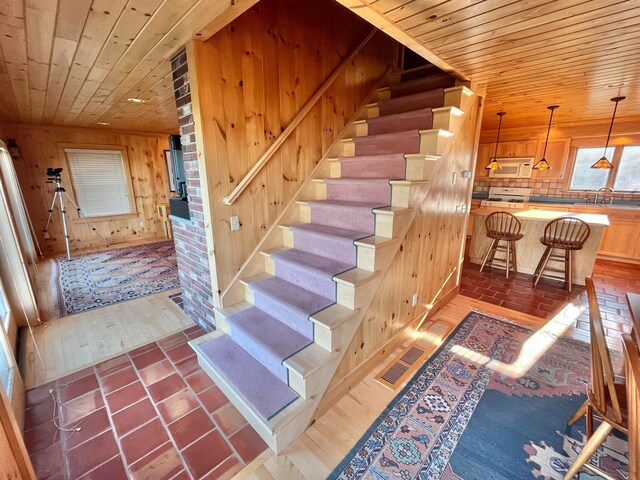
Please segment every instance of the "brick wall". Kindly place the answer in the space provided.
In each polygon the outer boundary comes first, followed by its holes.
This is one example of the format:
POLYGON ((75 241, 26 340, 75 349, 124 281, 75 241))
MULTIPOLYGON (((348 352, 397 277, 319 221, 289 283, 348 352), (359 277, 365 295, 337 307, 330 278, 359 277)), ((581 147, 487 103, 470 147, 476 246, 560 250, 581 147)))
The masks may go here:
POLYGON ((191 221, 181 222, 175 219, 172 223, 178 267, 185 312, 195 321, 207 330, 211 330, 214 325, 211 281, 207 250, 199 172, 196 149, 195 131, 191 107, 191 100, 186 52, 184 49, 172 59, 172 71, 185 169, 186 183, 191 221))

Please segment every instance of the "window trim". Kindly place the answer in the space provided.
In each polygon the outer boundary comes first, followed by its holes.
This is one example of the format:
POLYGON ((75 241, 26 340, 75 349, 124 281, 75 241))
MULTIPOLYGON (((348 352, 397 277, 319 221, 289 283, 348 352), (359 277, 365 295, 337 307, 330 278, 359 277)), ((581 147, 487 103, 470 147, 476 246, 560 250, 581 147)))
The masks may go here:
MULTIPOLYGON (((576 164, 578 150, 582 148, 601 148, 604 152, 604 143, 599 140, 583 141, 578 145, 572 146, 569 156, 570 162, 570 166, 569 173, 566 177, 565 182, 565 191, 570 192, 582 193, 589 192, 596 192, 592 189, 587 190, 579 189, 572 189, 571 185, 576 164)), ((603 188, 614 188, 615 180, 618 173, 618 166, 620 163, 624 147, 640 146, 640 142, 632 142, 634 143, 615 144, 608 146, 614 148, 614 153, 611 162, 613 165, 613 169, 609 170, 607 181, 603 188)), ((630 194, 631 190, 615 190, 615 193, 630 194)))
POLYGON ((126 181, 130 208, 131 212, 116 215, 102 216, 77 216, 71 220, 77 224, 82 223, 108 221, 117 220, 127 218, 134 218, 139 216, 131 172, 127 146, 77 143, 57 143, 59 159, 64 169, 62 173, 62 185, 77 204, 76 193, 72 182, 65 149, 78 149, 101 150, 120 151, 123 162, 124 174, 126 181))

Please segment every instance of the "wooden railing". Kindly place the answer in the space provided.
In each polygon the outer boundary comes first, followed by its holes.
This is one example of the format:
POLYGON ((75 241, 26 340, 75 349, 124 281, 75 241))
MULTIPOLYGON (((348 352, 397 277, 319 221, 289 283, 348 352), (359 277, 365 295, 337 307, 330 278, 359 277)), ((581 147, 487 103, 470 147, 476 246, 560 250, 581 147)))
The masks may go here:
POLYGON ((348 54, 332 72, 287 127, 274 142, 264 153, 228 196, 223 197, 223 202, 227 205, 231 205, 244 191, 296 128, 313 108, 319 100, 333 83, 343 69, 364 47, 375 34, 378 30, 374 27, 363 41, 349 54, 348 54))

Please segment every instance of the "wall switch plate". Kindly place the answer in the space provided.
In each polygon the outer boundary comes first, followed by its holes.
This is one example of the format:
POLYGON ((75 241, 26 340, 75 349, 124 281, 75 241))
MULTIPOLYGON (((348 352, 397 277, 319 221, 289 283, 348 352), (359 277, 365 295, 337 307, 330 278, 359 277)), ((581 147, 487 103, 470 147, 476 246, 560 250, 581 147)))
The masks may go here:
POLYGON ((452 177, 452 185, 456 185, 457 181, 457 176, 458 176, 457 172, 453 172, 452 177))
POLYGON ((412 297, 412 306, 416 306, 418 302, 418 293, 414 293, 412 297))
POLYGON ((144 226, 144 221, 140 221, 139 224, 139 225, 142 229, 144 226))
POLYGON ((230 219, 230 225, 231 231, 234 231, 239 230, 240 226, 239 217, 237 216, 231 216, 230 219))
POLYGON ((44 232, 43 238, 45 239, 49 239, 50 238, 50 234, 48 232, 44 232))

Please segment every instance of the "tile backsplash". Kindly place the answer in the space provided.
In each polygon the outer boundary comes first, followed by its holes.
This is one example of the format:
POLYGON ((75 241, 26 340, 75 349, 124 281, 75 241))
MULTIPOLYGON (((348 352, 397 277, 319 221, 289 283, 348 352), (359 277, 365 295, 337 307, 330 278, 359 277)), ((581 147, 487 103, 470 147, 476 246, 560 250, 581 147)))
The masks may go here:
MULTIPOLYGON (((564 190, 564 180, 553 180, 515 179, 495 179, 481 178, 474 181, 473 193, 488 193, 490 187, 525 187, 532 188, 532 196, 541 197, 586 198, 588 193, 590 198, 593 198, 593 192, 569 192, 564 190)), ((634 194, 628 193, 620 193, 614 192, 614 199, 629 201, 640 201, 640 192, 634 194)))

